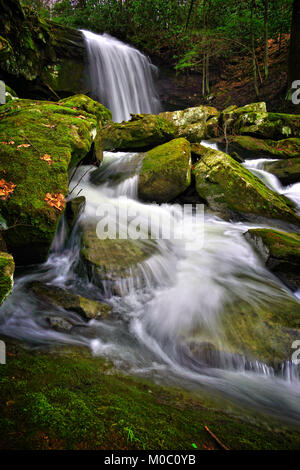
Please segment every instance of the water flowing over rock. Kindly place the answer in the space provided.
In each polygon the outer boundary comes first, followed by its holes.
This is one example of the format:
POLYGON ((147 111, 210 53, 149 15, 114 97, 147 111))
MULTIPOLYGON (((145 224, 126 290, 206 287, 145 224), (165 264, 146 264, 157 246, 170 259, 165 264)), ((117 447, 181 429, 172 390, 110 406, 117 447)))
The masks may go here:
POLYGON ((113 120, 117 122, 127 121, 130 117, 130 114, 147 113, 157 113, 160 109, 160 105, 158 97, 155 90, 153 76, 156 72, 156 67, 139 51, 106 34, 99 35, 83 30, 87 50, 88 60, 88 87, 91 91, 93 97, 106 106, 112 111, 113 120))

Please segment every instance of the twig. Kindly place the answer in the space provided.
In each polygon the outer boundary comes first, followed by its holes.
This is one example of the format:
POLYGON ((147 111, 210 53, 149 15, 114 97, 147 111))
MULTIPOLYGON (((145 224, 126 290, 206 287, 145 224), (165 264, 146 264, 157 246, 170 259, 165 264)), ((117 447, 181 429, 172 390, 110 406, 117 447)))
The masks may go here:
POLYGON ((229 448, 225 446, 215 434, 211 431, 210 430, 207 426, 204 426, 205 429, 211 436, 219 445, 223 450, 229 450, 229 448))
POLYGON ((39 149, 32 144, 32 143, 25 135, 21 134, 21 138, 22 136, 38 153, 41 158, 42 154, 39 149))
POLYGON ((89 167, 83 175, 82 175, 78 181, 78 183, 77 183, 69 194, 69 196, 71 195, 73 191, 77 188, 81 181, 84 177, 90 170, 90 169, 89 167))

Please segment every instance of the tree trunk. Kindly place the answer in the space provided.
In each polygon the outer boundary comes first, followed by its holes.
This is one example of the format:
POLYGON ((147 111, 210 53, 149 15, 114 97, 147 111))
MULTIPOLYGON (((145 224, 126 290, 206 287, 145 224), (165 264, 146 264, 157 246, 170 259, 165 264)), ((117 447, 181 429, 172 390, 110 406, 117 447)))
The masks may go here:
POLYGON ((293 5, 292 23, 291 30, 290 46, 289 55, 288 83, 288 89, 290 90, 292 83, 297 80, 300 80, 300 59, 299 61, 300 55, 300 0, 294 0, 293 5))
POLYGON ((269 74, 268 67, 268 23, 269 5, 269 1, 267 0, 265 0, 264 20, 264 64, 265 78, 267 79, 269 74))
POLYGON ((251 3, 251 45, 252 53, 253 73, 253 77, 255 93, 256 93, 256 97, 259 98, 259 94, 257 82, 257 69, 256 62, 255 45, 254 28, 253 19, 255 3, 253 0, 251 3))
POLYGON ((186 25, 186 29, 187 31, 190 22, 192 11, 194 6, 195 0, 190 0, 190 4, 187 18, 186 25))

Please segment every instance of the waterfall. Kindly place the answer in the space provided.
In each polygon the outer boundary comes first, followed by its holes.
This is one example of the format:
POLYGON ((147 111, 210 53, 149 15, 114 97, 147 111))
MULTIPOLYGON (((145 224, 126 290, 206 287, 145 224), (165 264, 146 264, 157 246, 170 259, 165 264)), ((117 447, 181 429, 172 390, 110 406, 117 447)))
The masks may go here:
POLYGON ((98 35, 87 31, 82 30, 84 37, 86 46, 88 63, 88 73, 87 82, 93 98, 96 99, 112 111, 113 121, 118 122, 130 119, 130 114, 147 113, 158 113, 160 110, 160 104, 155 89, 153 77, 157 71, 156 67, 150 62, 148 58, 136 49, 106 34, 102 35, 98 35))

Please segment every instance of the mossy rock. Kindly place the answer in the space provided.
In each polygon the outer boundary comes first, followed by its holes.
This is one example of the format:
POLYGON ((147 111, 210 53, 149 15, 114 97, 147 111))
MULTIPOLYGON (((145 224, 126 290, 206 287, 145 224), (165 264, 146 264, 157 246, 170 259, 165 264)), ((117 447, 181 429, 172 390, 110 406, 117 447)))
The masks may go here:
POLYGON ((56 286, 47 285, 37 281, 34 281, 26 287, 32 290, 37 297, 51 306, 62 307, 63 309, 78 313, 86 320, 93 319, 101 316, 101 318, 105 317, 110 314, 112 309, 109 305, 83 297, 56 286))
POLYGON ((290 138, 277 141, 272 140, 268 139, 264 140, 249 136, 236 136, 230 139, 230 146, 238 151, 242 150, 248 157, 253 158, 257 158, 262 157, 267 158, 288 159, 300 157, 300 138, 290 138))
POLYGON ((297 290, 300 286, 300 233, 288 233, 270 229, 250 229, 245 235, 248 240, 253 243, 257 250, 260 252, 267 267, 275 274, 289 287, 293 290, 297 290))
POLYGON ((273 161, 268 162, 264 163, 264 169, 269 172, 273 174, 280 180, 282 184, 286 186, 292 184, 300 182, 300 157, 298 158, 293 158, 285 160, 273 161))
POLYGON ((1 213, 7 221, 8 229, 2 233, 10 251, 14 256, 17 264, 29 264, 45 261, 60 218, 64 208, 64 199, 68 193, 68 169, 81 161, 89 152, 98 129, 109 114, 100 104, 80 95, 79 97, 73 97, 73 101, 52 102, 25 100, 15 100, 1 107, 0 116, 0 173, 5 183, 13 183, 13 190, 9 193, 7 198, 0 201, 1 213), (56 202, 58 194, 60 199, 60 206, 55 207, 47 195, 51 195, 52 201, 56 202))
POLYGON ((154 115, 139 115, 134 117, 131 121, 120 123, 113 123, 105 126, 101 131, 100 136, 101 136, 104 150, 144 150, 169 141, 173 139, 176 135, 176 129, 174 125, 161 117, 154 115))
POLYGON ((138 185, 138 192, 140 199, 148 201, 155 201, 161 203, 171 201, 185 191, 189 186, 191 182, 191 152, 189 142, 183 138, 175 139, 170 142, 157 147, 147 152, 143 162, 138 185))
POLYGON ((298 115, 274 113, 249 113, 243 114, 234 121, 232 128, 230 128, 230 132, 237 134, 245 134, 270 139, 280 140, 288 138, 296 138, 300 137, 300 116, 298 115))
POLYGON ((13 277, 15 266, 13 258, 10 254, 1 251, 0 254, 0 306, 6 298, 11 292, 13 287, 13 277))
POLYGON ((209 127, 209 133, 207 131, 207 122, 210 118, 214 118, 214 125, 218 122, 218 118, 220 114, 218 110, 215 108, 207 106, 197 106, 199 107, 187 108, 187 109, 178 111, 161 113, 160 116, 175 125, 177 129, 177 137, 184 137, 192 143, 200 142, 203 139, 208 137, 208 134, 212 133, 212 122, 209 127))
POLYGON ((152 248, 138 240, 124 239, 101 239, 97 236, 96 227, 83 227, 82 241, 81 258, 85 266, 89 280, 103 289, 108 292, 120 293, 117 284, 118 280, 134 278, 136 270, 139 264, 146 260, 153 252, 152 248))
POLYGON ((300 219, 293 210, 294 204, 285 197, 274 192, 265 186, 261 180, 227 154, 213 149, 207 149, 207 151, 196 166, 194 171, 196 182, 196 189, 200 197, 206 200, 212 209, 230 217, 231 215, 238 214, 242 215, 248 218, 255 215, 270 219, 277 219, 286 221, 295 224, 299 224, 300 219))
POLYGON ((242 354, 248 359, 253 361, 258 360, 271 366, 277 368, 282 362, 291 360, 291 346, 294 341, 300 339, 300 304, 296 300, 286 294, 286 298, 278 296, 275 300, 267 303, 262 302, 250 304, 242 300, 228 304, 224 310, 221 320, 221 328, 224 333, 223 341, 227 352, 242 354))

